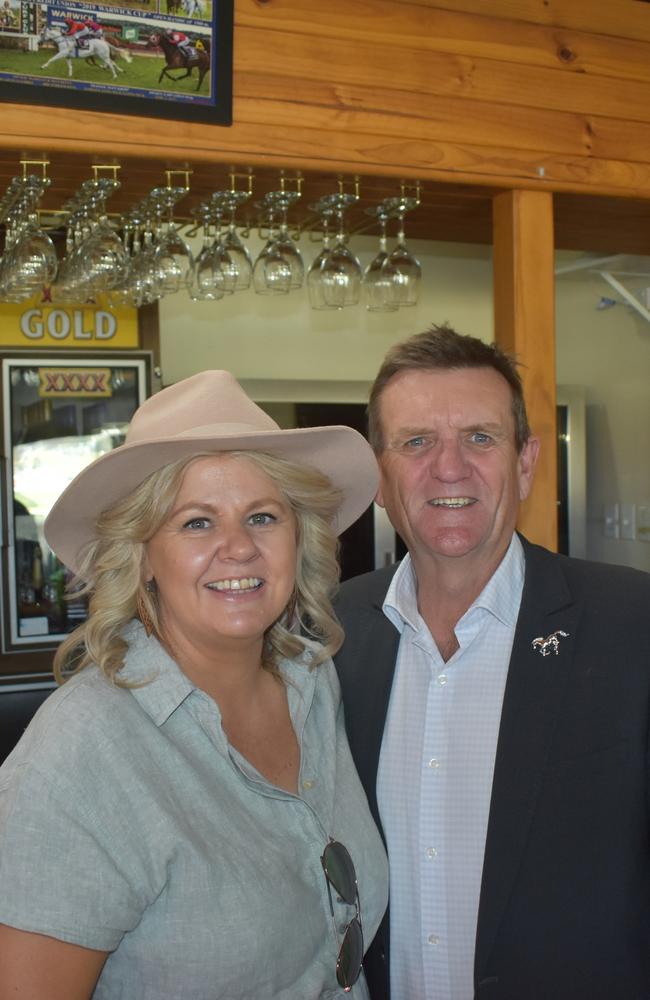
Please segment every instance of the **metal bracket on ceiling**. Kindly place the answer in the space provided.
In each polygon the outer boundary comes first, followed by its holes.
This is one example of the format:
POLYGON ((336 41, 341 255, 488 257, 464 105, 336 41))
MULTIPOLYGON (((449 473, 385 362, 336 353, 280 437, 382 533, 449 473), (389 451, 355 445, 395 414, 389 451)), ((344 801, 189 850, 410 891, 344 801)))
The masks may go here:
POLYGON ((645 288, 650 288, 650 259, 621 254, 601 258, 587 257, 556 267, 555 272, 556 276, 586 270, 598 275, 614 289, 624 302, 646 321, 650 324, 650 311, 634 291, 625 284, 621 279, 626 278, 643 279, 645 288))

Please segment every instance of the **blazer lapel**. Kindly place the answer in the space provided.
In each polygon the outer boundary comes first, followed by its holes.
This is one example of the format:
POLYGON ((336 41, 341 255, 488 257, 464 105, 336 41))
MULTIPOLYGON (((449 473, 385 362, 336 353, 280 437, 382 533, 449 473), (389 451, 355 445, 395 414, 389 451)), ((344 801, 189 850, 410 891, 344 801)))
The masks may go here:
POLYGON ((399 633, 385 616, 382 609, 385 595, 396 566, 389 570, 371 575, 366 593, 358 592, 351 598, 347 596, 343 606, 336 609, 346 632, 346 638, 342 649, 335 657, 341 683, 348 739, 354 762, 365 790, 373 817, 381 830, 376 791, 376 778, 382 739, 400 638, 399 633))
POLYGON ((523 540, 526 562, 525 582, 506 685, 497 749, 478 918, 475 966, 477 983, 481 980, 515 881, 537 800, 565 686, 571 670, 579 610, 570 592, 558 559, 550 553, 523 540), (532 645, 534 638, 547 636, 560 629, 569 635, 561 638, 558 653, 543 656, 532 645))

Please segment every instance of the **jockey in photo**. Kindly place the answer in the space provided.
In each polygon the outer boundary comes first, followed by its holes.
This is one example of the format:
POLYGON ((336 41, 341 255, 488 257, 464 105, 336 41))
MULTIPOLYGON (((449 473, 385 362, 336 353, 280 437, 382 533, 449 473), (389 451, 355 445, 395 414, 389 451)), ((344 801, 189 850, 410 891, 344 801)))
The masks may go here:
POLYGON ((191 42, 186 34, 177 30, 169 29, 164 33, 167 38, 178 50, 187 64, 192 54, 192 47, 191 42))
POLYGON ((73 39, 77 48, 84 48, 88 45, 83 41, 91 34, 85 22, 77 21, 70 17, 65 17, 64 20, 66 26, 65 37, 73 39))
POLYGON ((87 34, 83 37, 94 38, 103 38, 103 30, 100 24, 92 18, 86 18, 83 23, 85 30, 86 28, 87 34))

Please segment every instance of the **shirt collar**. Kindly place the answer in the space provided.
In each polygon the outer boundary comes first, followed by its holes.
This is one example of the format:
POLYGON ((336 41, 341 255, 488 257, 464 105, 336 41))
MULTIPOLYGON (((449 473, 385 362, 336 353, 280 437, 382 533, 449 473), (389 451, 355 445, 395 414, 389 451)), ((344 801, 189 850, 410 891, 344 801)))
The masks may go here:
POLYGON ((154 636, 147 636, 143 625, 136 620, 128 624, 121 635, 128 644, 123 667, 119 674, 119 679, 128 683, 131 692, 142 708, 157 726, 162 726, 179 706, 196 688, 154 636))
MULTIPOLYGON (((519 610, 525 574, 525 557, 520 539, 515 532, 504 557, 494 573, 463 617, 476 608, 484 609, 508 627, 514 628, 519 610)), ((416 631, 421 627, 422 621, 417 605, 416 578, 410 557, 408 553, 394 574, 383 604, 383 612, 401 634, 406 624, 416 631)))
MULTIPOLYGON (((162 726, 189 695, 198 689, 170 656, 154 636, 147 636, 143 625, 135 620, 127 625, 121 635, 128 645, 123 667, 119 673, 119 679, 127 682, 131 692, 142 708, 157 726, 162 726)), ((291 661, 283 659, 280 665, 280 672, 287 682, 288 697, 292 719, 296 728, 301 730, 310 708, 314 693, 315 673, 310 666, 316 644, 305 641, 305 651, 291 661)))

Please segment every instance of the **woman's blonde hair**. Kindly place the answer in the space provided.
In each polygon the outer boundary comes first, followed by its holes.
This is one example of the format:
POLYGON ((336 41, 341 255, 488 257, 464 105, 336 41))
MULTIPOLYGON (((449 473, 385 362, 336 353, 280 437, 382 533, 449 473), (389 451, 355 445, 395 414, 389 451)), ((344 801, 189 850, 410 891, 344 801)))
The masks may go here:
POLYGON ((121 634, 124 627, 143 608, 158 636, 161 632, 156 595, 145 587, 142 570, 146 544, 170 516, 185 471, 195 460, 220 455, 248 459, 265 472, 287 500, 296 519, 297 551, 295 588, 287 609, 266 631, 262 665, 276 675, 281 658, 298 656, 306 646, 301 635, 317 640, 320 645, 311 662, 316 665, 337 652, 344 635, 332 609, 331 599, 339 581, 338 543, 332 524, 343 497, 322 472, 260 451, 199 452, 152 473, 131 493, 101 513, 97 521, 97 537, 84 556, 77 579, 73 583, 75 596, 89 596, 89 618, 62 642, 54 658, 54 672, 59 682, 94 662, 111 679, 120 684, 118 676, 128 646, 121 634))

